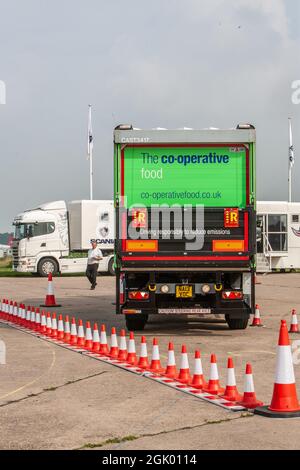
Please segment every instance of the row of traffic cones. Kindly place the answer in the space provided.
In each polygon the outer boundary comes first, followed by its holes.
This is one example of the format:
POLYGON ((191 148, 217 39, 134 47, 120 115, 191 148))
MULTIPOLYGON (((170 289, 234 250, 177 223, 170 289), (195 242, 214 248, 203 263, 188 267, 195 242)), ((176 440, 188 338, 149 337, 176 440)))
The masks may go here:
POLYGON ((253 384, 253 379, 251 379, 251 395, 249 399, 249 378, 251 365, 247 364, 245 396, 240 395, 236 386, 233 362, 232 357, 228 358, 228 368, 226 390, 220 386, 216 356, 212 353, 210 364, 210 376, 207 383, 204 378, 200 351, 196 349, 195 354, 194 374, 191 375, 186 345, 182 345, 181 354, 181 365, 177 372, 173 342, 169 342, 167 368, 161 365, 158 341, 155 337, 153 341, 151 362, 148 358, 146 336, 141 336, 140 354, 138 358, 136 351, 134 333, 130 332, 128 346, 127 345, 125 329, 121 329, 119 345, 115 327, 111 331, 111 347, 108 346, 105 324, 101 325, 100 336, 96 322, 91 330, 91 324, 87 320, 85 331, 82 320, 78 320, 78 326, 74 317, 70 320, 68 314, 63 322, 62 314, 57 317, 56 313, 40 312, 39 308, 26 307, 22 304, 18 307, 16 302, 3 301, 0 314, 0 318, 10 321, 30 329, 57 341, 61 341, 77 348, 85 349, 91 352, 106 356, 119 361, 123 361, 132 366, 136 366, 146 371, 164 376, 168 378, 210 394, 219 396, 233 402, 237 402, 247 407, 252 408, 262 403, 256 400, 253 384))
MULTIPOLYGON (((236 383, 233 359, 228 357, 226 389, 222 388, 220 384, 216 356, 212 353, 210 363, 210 373, 208 383, 204 378, 201 360, 201 354, 199 350, 195 351, 195 358, 194 375, 190 374, 189 362, 186 346, 182 344, 180 369, 178 373, 176 367, 175 356, 173 343, 169 343, 167 368, 161 366, 158 342, 154 337, 151 362, 148 361, 147 345, 145 335, 141 339, 140 357, 136 353, 134 333, 130 331, 128 350, 125 330, 121 330, 119 345, 115 327, 111 332, 111 347, 108 346, 105 324, 101 325, 100 336, 96 322, 92 331, 90 321, 87 320, 85 332, 82 320, 79 320, 77 329, 76 319, 72 317, 71 324, 67 314, 64 321, 62 315, 57 318, 55 313, 51 314, 33 307, 27 307, 12 301, 4 300, 1 304, 0 318, 30 329, 54 340, 61 341, 76 347, 126 363, 130 366, 136 366, 143 370, 149 371, 179 382, 186 386, 192 387, 243 406, 249 409, 254 408, 256 413, 264 416, 275 417, 300 417, 300 406, 297 396, 291 349, 286 321, 282 319, 280 329, 277 352, 276 375, 271 404, 263 407, 263 403, 257 400, 254 388, 251 363, 246 365, 244 392, 242 397, 238 391, 236 383)), ((297 331, 293 326, 293 332, 297 331)), ((296 312, 292 312, 293 317, 296 312)), ((297 325, 294 320, 293 325, 297 325)))

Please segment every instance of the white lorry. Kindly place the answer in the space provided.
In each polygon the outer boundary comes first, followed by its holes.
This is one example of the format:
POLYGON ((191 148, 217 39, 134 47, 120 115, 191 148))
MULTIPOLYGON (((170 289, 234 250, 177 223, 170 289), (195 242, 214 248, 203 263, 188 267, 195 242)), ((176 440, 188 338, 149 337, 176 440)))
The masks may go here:
POLYGON ((257 272, 269 272, 273 270, 293 271, 300 268, 300 202, 270 201, 257 201, 257 253, 256 258, 257 272))
POLYGON ((29 272, 43 276, 47 276, 50 272, 54 275, 58 273, 78 273, 85 272, 87 261, 87 251, 90 247, 91 240, 95 240, 103 253, 103 259, 99 264, 99 271, 114 274, 114 262, 113 257, 115 232, 114 223, 114 206, 112 200, 80 200, 67 203, 63 201, 56 201, 43 204, 33 209, 24 211, 15 217, 13 223, 15 227, 15 235, 13 243, 13 269, 19 272, 29 272))

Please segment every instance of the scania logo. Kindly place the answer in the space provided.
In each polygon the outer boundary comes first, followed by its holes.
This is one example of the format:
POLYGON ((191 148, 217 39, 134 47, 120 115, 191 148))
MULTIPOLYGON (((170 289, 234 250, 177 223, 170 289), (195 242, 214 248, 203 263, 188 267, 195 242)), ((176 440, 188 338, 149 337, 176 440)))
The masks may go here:
POLYGON ((98 244, 112 244, 114 243, 114 239, 90 239, 91 243, 94 242, 96 242, 98 244))

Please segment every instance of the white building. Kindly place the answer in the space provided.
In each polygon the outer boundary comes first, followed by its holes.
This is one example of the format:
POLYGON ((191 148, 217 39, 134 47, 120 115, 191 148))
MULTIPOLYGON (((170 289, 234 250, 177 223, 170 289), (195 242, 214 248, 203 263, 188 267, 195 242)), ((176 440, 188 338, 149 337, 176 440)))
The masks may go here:
POLYGON ((12 250, 10 246, 8 245, 0 244, 0 259, 3 258, 7 257, 12 255, 12 250))

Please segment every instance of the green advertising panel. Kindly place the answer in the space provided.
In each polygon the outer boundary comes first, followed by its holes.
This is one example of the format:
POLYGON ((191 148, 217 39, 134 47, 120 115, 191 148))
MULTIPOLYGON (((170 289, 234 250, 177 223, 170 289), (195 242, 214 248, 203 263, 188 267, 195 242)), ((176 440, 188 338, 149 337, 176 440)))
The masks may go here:
POLYGON ((177 204, 202 204, 209 207, 238 207, 242 208, 246 206, 246 150, 244 146, 204 147, 124 147, 124 194, 127 198, 127 206, 143 204, 148 207, 153 204, 166 204, 170 205, 177 204))

